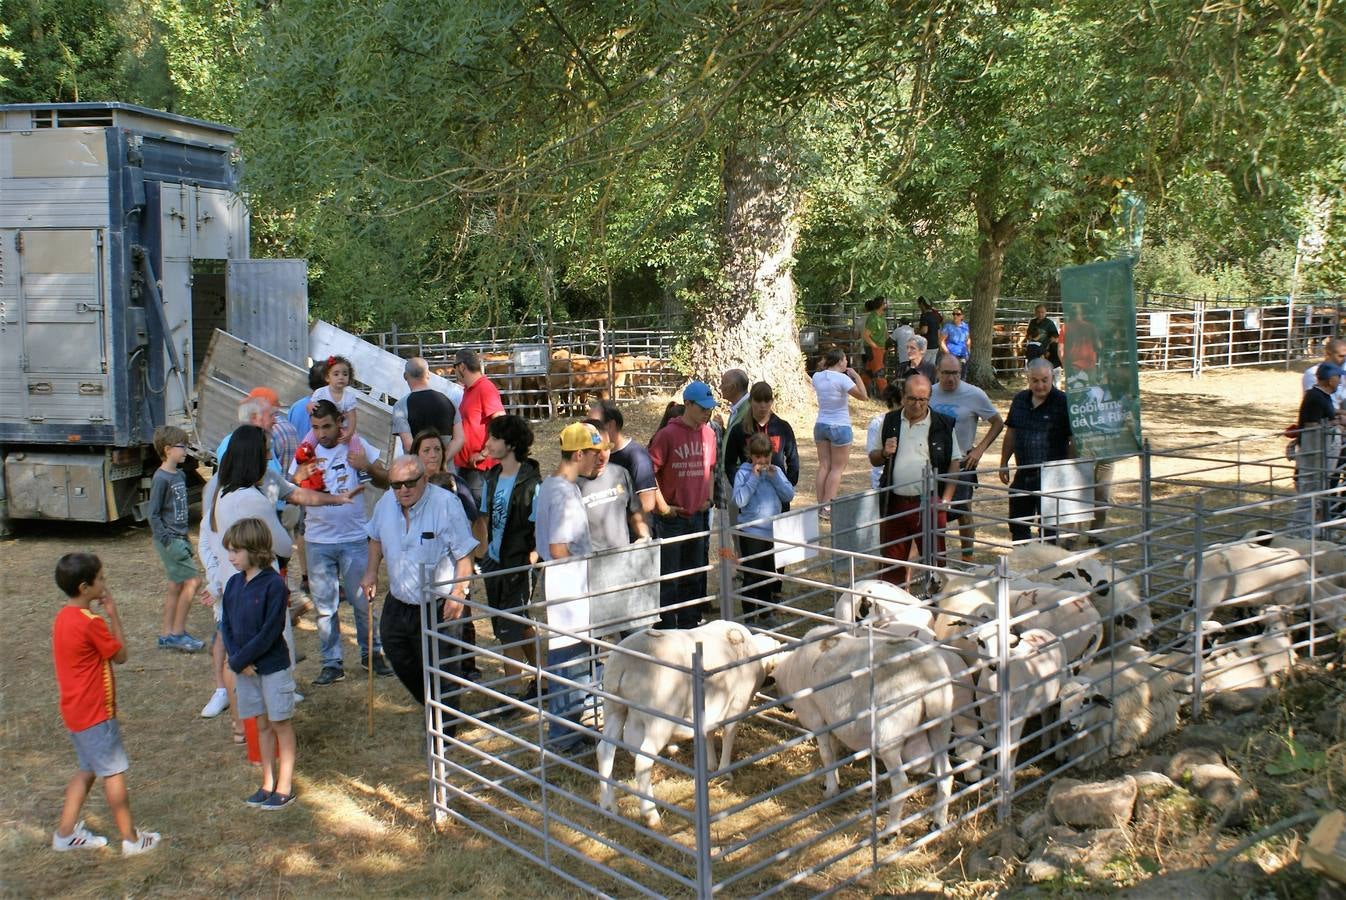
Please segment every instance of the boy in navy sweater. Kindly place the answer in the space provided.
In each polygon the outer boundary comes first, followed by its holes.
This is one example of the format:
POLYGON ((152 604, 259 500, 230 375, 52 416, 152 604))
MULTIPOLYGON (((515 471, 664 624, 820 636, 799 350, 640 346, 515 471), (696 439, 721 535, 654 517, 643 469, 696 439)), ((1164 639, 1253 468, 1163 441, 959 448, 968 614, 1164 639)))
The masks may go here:
POLYGON ((271 565, 274 558, 269 527, 257 518, 243 518, 227 529, 222 542, 231 564, 240 571, 229 579, 223 591, 223 611, 220 632, 230 668, 237 674, 236 685, 237 710, 240 718, 256 717, 261 751, 262 787, 246 799, 247 805, 267 810, 284 809, 294 801, 292 780, 297 745, 292 723, 295 689, 289 651, 283 632, 287 614, 287 589, 281 576, 271 565))

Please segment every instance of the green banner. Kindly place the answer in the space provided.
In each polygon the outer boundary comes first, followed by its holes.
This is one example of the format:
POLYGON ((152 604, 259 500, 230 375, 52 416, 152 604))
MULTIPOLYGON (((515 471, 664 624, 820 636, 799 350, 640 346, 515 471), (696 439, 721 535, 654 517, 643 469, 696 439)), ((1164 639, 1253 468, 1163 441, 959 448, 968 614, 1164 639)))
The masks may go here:
POLYGON ((1111 457, 1136 453, 1141 449, 1141 423, 1137 360, 1136 317, 1133 293, 1132 260, 1126 258, 1060 269, 1060 278, 1063 309, 1063 360, 1072 429, 1080 456, 1111 457))

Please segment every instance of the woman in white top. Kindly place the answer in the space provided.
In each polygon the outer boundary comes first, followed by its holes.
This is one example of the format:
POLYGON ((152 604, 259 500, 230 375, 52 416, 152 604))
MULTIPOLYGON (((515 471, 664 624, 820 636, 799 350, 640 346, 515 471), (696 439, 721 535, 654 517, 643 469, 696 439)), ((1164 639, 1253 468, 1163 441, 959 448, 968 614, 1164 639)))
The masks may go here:
MULTIPOLYGON (((818 467, 815 482, 816 499, 819 504, 827 504, 836 496, 846 467, 853 438, 848 401, 850 396, 862 400, 868 399, 866 388, 854 369, 849 367, 846 354, 837 347, 826 352, 821 367, 813 374, 812 383, 818 398, 819 410, 814 427, 814 439, 817 447, 818 467)), ((825 506, 820 514, 823 519, 830 517, 830 507, 825 506)))

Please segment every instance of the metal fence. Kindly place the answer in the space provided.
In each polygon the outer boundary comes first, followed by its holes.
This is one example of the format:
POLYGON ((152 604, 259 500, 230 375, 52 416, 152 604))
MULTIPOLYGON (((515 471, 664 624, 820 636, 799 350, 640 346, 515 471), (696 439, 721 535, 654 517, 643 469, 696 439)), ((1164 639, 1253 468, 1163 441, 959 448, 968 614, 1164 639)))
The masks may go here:
MULTIPOLYGON (((676 540, 706 542, 706 554, 693 571, 708 587, 682 598, 688 608, 707 601, 723 623, 692 632, 644 630, 660 612, 660 558, 672 541, 640 543, 578 560, 525 569, 543 581, 529 606, 501 613, 474 595, 469 605, 482 646, 464 645, 455 627, 425 625, 428 755, 431 803, 437 819, 455 821, 576 886, 603 895, 770 895, 793 889, 826 896, 863 880, 917 846, 937 853, 990 839, 1058 774, 1094 768, 1153 742, 1213 701, 1273 689, 1295 662, 1327 653, 1346 622, 1346 551, 1325 542, 1346 524, 1335 516, 1339 493, 1316 433, 1307 433, 1295 461, 1246 453, 1242 444, 1215 444, 1141 456, 1138 478, 1114 480, 1107 492, 1091 481, 1047 478, 1039 527, 1080 544, 1077 552, 1031 541, 1007 551, 1007 490, 987 479, 969 508, 971 554, 931 542, 913 560, 895 560, 885 549, 878 491, 835 500, 828 532, 820 534, 816 507, 801 507, 775 519, 771 554, 743 552, 752 524, 719 518, 708 531, 676 540), (530 627, 512 647, 485 640, 489 623, 530 627), (901 564, 914 571, 908 599, 879 583, 901 564), (475 652, 487 677, 478 685, 458 675, 458 659, 475 652), (1297 550, 1247 549, 1254 529, 1269 543, 1299 542, 1297 550), (538 675, 539 689, 517 696, 520 677, 538 675), (715 734, 733 747, 717 759, 715 734)), ((923 502, 919 520, 933 527, 938 511, 923 502)))
POLYGON ((676 390, 687 380, 673 364, 686 333, 674 323, 653 321, 647 317, 548 322, 542 318, 516 325, 471 329, 401 332, 397 329, 361 335, 363 339, 402 357, 424 357, 437 373, 452 378, 451 363, 455 353, 464 347, 479 352, 485 373, 498 385, 506 410, 532 420, 582 415, 590 402, 599 399, 626 399, 676 390))
MULTIPOLYGON (((538 319, 513 325, 470 329, 402 332, 397 329, 361 335, 366 340, 403 357, 422 356, 441 374, 451 377, 450 365, 454 353, 465 346, 482 354, 485 370, 499 386, 507 409, 533 420, 563 415, 581 415, 593 399, 625 399, 675 391, 688 377, 678 362, 688 333, 682 321, 652 316, 554 322, 538 319)), ((1346 331, 1346 300, 1339 296, 1308 296, 1293 304, 1283 297, 1239 298, 1192 297, 1145 290, 1137 294, 1137 340, 1140 367, 1199 375, 1204 369, 1282 363, 1319 356, 1323 339, 1346 331)), ((1022 372, 1026 324, 1039 301, 1047 305, 1049 317, 1062 318, 1059 299, 1001 297, 997 305, 991 360, 999 378, 1011 378, 1022 372)), ((861 316, 842 304, 805 307, 800 318, 800 341, 806 353, 836 345, 858 359, 862 349, 858 333, 861 316)), ((889 309, 890 325, 898 322, 899 312, 889 309)), ((970 299, 942 304, 970 306, 970 299)))

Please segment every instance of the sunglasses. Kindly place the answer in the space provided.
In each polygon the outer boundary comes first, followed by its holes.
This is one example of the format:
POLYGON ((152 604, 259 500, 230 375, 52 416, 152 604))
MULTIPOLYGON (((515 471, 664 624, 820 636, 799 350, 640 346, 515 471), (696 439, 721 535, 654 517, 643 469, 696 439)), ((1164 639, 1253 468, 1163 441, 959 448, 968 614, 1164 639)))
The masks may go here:
POLYGON ((389 482, 390 489, 396 490, 403 489, 409 489, 413 488, 419 484, 424 476, 418 476, 410 480, 392 481, 389 482))

